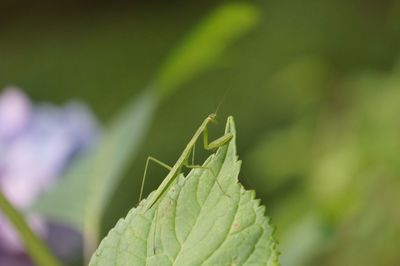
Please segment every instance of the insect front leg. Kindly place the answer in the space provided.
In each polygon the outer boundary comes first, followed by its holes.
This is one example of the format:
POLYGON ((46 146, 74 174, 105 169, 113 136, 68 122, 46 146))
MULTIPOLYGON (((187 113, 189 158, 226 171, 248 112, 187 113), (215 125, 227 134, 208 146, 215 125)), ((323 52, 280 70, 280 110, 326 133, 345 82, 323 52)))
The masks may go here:
POLYGON ((209 150, 213 150, 218 148, 226 144, 233 138, 233 134, 232 133, 228 133, 209 143, 208 136, 208 127, 205 127, 203 133, 203 137, 204 149, 209 150))

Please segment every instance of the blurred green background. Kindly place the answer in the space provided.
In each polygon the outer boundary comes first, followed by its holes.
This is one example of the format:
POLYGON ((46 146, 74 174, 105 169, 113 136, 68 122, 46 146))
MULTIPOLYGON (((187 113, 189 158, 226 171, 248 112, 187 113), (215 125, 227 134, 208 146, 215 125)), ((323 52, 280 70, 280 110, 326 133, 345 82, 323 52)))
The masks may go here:
MULTIPOLYGON (((282 265, 400 265, 400 255, 397 250, 400 245, 400 122, 400 1, 327 0, 285 1, 250 1, 260 13, 258 24, 228 48, 212 69, 183 84, 161 103, 138 155, 124 172, 124 177, 106 209, 102 226, 103 235, 136 203, 146 158, 150 155, 170 164, 174 162, 205 116, 214 111, 228 90, 218 114, 221 123, 211 129, 211 137, 220 135, 226 115, 234 115, 237 126, 239 155, 243 162, 240 179, 246 188, 256 189, 257 195, 267 207, 267 212, 277 229, 276 235, 280 242, 282 265)), ((142 92, 171 51, 209 12, 223 3, 212 1, 191 2, 171 1, 97 2, 93 1, 41 2, 3 1, 0 13, 0 88, 12 84, 21 87, 35 100, 62 103, 72 98, 83 99, 105 125, 132 98, 142 92)), ((145 194, 156 188, 166 174, 164 170, 152 165, 145 194)), ((206 154, 198 149, 197 159, 205 158, 206 154)))

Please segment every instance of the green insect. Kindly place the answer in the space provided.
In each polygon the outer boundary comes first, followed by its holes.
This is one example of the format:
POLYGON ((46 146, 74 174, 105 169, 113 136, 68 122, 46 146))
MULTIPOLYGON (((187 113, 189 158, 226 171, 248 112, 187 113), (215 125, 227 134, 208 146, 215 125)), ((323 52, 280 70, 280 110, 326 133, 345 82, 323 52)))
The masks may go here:
POLYGON ((183 151, 181 155, 178 159, 174 166, 171 167, 164 163, 152 157, 148 157, 146 163, 144 174, 141 187, 139 201, 141 200, 149 161, 153 161, 168 169, 170 171, 166 177, 158 188, 152 196, 152 197, 148 199, 144 207, 144 213, 153 206, 155 202, 159 199, 169 186, 177 177, 181 173, 182 167, 193 168, 205 168, 198 165, 189 165, 188 163, 191 152, 195 149, 195 145, 202 133, 203 135, 203 139, 204 149, 209 150, 213 150, 222 146, 228 143, 233 137, 232 133, 228 133, 213 141, 209 143, 208 138, 208 125, 216 120, 216 114, 212 113, 206 118, 197 130, 183 151))

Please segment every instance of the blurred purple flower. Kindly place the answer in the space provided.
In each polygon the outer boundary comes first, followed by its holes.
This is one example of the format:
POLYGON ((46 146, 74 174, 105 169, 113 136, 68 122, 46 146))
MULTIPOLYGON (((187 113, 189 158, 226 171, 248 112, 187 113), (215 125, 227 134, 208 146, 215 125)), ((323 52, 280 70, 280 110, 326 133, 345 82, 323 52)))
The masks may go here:
MULTIPOLYGON (((33 105, 23 92, 15 88, 9 88, 0 93, 0 189, 13 205, 26 214, 28 222, 33 229, 50 243, 58 243, 60 247, 59 253, 66 253, 66 242, 72 245, 71 239, 79 243, 79 234, 60 225, 51 225, 43 218, 29 212, 29 207, 38 197, 42 193, 50 188, 68 165, 73 157, 95 145, 100 130, 90 111, 82 103, 76 102, 70 103, 60 109, 49 104, 33 105), (60 236, 61 231, 70 237, 61 237, 58 241, 54 241, 54 235, 60 236)), ((0 213, 0 266, 5 265, 28 265, 24 251, 17 234, 5 218, 0 213), (11 256, 15 259, 14 263, 10 264, 11 256)), ((58 247, 53 247, 56 251, 58 247)))

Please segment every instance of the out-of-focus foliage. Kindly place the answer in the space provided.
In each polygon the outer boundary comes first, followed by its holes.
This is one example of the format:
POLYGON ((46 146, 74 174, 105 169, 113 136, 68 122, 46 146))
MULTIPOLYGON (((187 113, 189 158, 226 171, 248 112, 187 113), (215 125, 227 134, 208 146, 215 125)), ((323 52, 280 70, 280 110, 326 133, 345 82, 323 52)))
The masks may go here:
POLYGON ((252 5, 244 4, 234 3, 222 7, 213 12, 205 21, 196 28, 191 33, 183 43, 177 46, 161 68, 160 72, 156 75, 155 79, 151 85, 164 97, 172 92, 183 84, 202 72, 208 69, 215 64, 216 64, 228 47, 230 45, 250 29, 254 27, 259 17, 256 9, 252 5))
POLYGON ((129 159, 138 149, 148 127, 155 108, 155 101, 148 92, 138 98, 123 111, 112 123, 110 129, 106 131, 95 149, 94 149, 70 168, 66 175, 51 192, 45 195, 34 205, 34 210, 51 218, 67 224, 83 231, 84 233, 88 252, 92 252, 97 245, 100 224, 103 211, 119 180, 119 178, 124 170, 129 159))
MULTIPOLYGON (((2 211, 2 215, 6 216, 19 234, 27 252, 31 257, 32 261, 40 265, 51 266, 57 266, 58 262, 46 245, 44 245, 40 238, 37 236, 27 224, 23 215, 17 211, 11 203, 7 199, 0 190, 0 210, 2 211)), ((9 264, 17 262, 12 260, 8 261, 8 258, 1 253, 0 262, 3 266, 4 264, 9 262, 9 264)), ((7 243, 2 243, 3 245, 7 245, 7 243)))
POLYGON ((400 228, 400 217, 395 208, 400 199, 398 178, 400 161, 398 154, 400 147, 400 127, 396 119, 400 111, 400 74, 396 71, 390 74, 382 74, 367 72, 342 81, 337 86, 350 93, 344 102, 319 107, 316 111, 304 116, 290 125, 272 131, 266 134, 246 159, 253 163, 256 175, 266 177, 253 180, 257 187, 267 187, 266 193, 277 198, 272 216, 276 219, 282 239, 283 264, 292 265, 344 265, 348 264, 365 265, 395 265, 399 260, 394 249, 389 246, 399 246, 400 228))
MULTIPOLYGON (((205 115, 214 111, 226 89, 231 89, 219 110, 219 117, 230 114, 235 115, 240 140, 238 149, 244 161, 241 179, 248 187, 257 188, 257 196, 265 200, 280 239, 283 265, 398 265, 400 261, 397 249, 400 237, 399 214, 396 204, 399 200, 399 128, 398 123, 400 83, 398 65, 400 46, 400 1, 327 1, 286 1, 254 1, 261 16, 259 26, 225 54, 213 70, 182 85, 182 90, 173 92, 160 106, 144 143, 109 205, 103 227, 105 233, 135 204, 146 156, 152 155, 171 164, 183 148, 182 139, 188 139, 205 115)), ((146 87, 166 55, 204 14, 215 7, 215 2, 183 2, 178 4, 133 4, 129 6, 92 9, 75 3, 77 10, 74 16, 62 14, 59 9, 14 19, 10 14, 1 27, 0 58, 0 86, 13 83, 30 90, 29 94, 36 98, 61 101, 78 95, 89 103, 103 120, 109 119, 127 99, 146 87)), ((147 192, 157 186, 166 172, 151 167, 147 192)), ((205 156, 199 151, 196 157, 205 156)))

